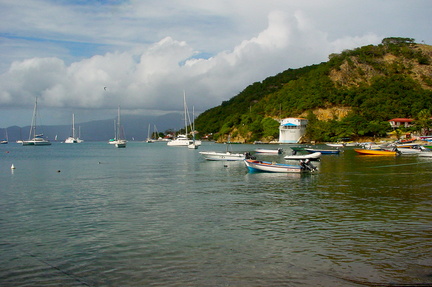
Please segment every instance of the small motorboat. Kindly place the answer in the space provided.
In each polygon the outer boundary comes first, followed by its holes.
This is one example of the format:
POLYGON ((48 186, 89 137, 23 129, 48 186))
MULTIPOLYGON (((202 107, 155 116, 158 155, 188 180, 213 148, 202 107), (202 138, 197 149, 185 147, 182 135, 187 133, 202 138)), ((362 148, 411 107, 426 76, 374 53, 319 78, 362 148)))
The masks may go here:
POLYGON ((294 154, 285 156, 284 159, 289 160, 305 160, 307 159, 312 161, 316 161, 320 160, 320 158, 322 154, 319 152, 315 152, 311 154, 294 154))
POLYGON ((205 151, 199 153, 204 156, 206 160, 213 161, 240 161, 245 159, 246 155, 241 153, 233 153, 229 151, 225 152, 205 151))
POLYGON ((316 149, 306 148, 305 150, 310 153, 314 153, 319 152, 322 154, 339 154, 340 152, 340 150, 338 149, 316 149))
POLYGON ((376 155, 395 156, 399 154, 401 153, 397 150, 397 149, 393 151, 389 150, 385 150, 367 149, 354 149, 354 151, 358 153, 360 155, 376 155))
POLYGON ((345 145, 344 143, 326 143, 327 146, 333 147, 337 147, 341 148, 346 146, 345 145))
POLYGON ((300 165, 293 165, 277 163, 262 161, 250 159, 245 159, 244 161, 246 166, 250 172, 261 172, 284 173, 298 173, 313 172, 317 170, 317 168, 311 164, 309 160, 300 161, 300 165))
POLYGON ((282 154, 283 150, 281 148, 275 149, 266 149, 259 148, 255 149, 256 154, 257 153, 272 154, 282 154))

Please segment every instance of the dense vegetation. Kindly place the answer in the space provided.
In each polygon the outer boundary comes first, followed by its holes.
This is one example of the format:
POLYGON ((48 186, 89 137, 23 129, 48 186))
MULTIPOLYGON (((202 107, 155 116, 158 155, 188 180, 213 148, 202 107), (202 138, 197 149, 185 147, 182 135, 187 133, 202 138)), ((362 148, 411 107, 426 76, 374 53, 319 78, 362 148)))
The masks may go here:
MULTIPOLYGON (((196 128, 201 134, 213 134, 215 140, 225 140, 228 134, 234 140, 251 142, 257 140, 269 141, 278 137, 278 119, 288 117, 305 117, 309 120, 306 140, 323 141, 333 141, 339 138, 355 138, 369 136, 385 136, 390 127, 387 121, 392 118, 403 117, 418 119, 423 115, 430 115, 432 108, 432 46, 415 44, 412 38, 386 38, 377 46, 371 45, 331 55, 328 62, 297 69, 289 69, 277 75, 252 84, 230 100, 201 114, 196 121, 196 128), (323 118, 317 115, 316 110, 335 109, 341 108, 350 111, 342 116, 334 113, 331 117, 323 118)), ((417 129, 425 132, 428 128, 424 121, 422 125, 417 125, 417 129)))

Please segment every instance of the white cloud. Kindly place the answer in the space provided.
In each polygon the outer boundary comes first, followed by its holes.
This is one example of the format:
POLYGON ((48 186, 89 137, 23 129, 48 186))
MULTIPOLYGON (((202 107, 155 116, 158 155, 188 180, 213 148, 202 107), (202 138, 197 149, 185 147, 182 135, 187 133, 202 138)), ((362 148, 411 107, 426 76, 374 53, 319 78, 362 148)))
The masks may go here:
POLYGON ((273 75, 290 67, 299 67, 307 64, 304 58, 313 63, 325 60, 330 50, 355 44, 365 44, 376 38, 369 36, 364 38, 346 39, 333 43, 327 41, 325 33, 315 28, 299 10, 292 15, 277 11, 269 13, 267 28, 251 39, 242 41, 230 51, 223 51, 208 59, 192 59, 197 52, 185 42, 167 37, 148 47, 135 48, 127 52, 107 53, 79 61, 66 66, 63 61, 57 58, 35 58, 13 63, 8 72, 0 76, 1 93, 0 103, 15 103, 32 102, 33 96, 39 96, 45 107, 55 107, 109 109, 121 104, 123 109, 158 110, 168 111, 181 109, 181 94, 186 90, 189 102, 201 111, 217 105, 235 95, 252 82, 264 80, 268 75, 273 75))
MULTIPOLYGON (((77 5, 72 2, 62 2, 47 0, 24 0, 16 2, 0 0, 0 82, 0 109, 32 105, 35 96, 40 96, 40 101, 46 108, 77 109, 83 108, 105 111, 121 104, 124 112, 181 110, 183 89, 187 92, 188 101, 198 112, 213 107, 234 96, 250 84, 290 68, 295 68, 326 61, 329 54, 369 44, 377 44, 385 36, 406 36, 393 33, 400 26, 391 16, 403 13, 397 8, 406 9, 404 2, 396 1, 393 11, 365 19, 374 1, 365 0, 348 3, 344 0, 332 0, 325 3, 293 0, 270 0, 266 1, 226 0, 207 2, 192 0, 110 2, 118 5, 77 5), (202 53, 210 56, 206 58, 196 58, 202 53)), ((417 8, 416 23, 428 17, 417 8)), ((427 6, 425 1, 415 0, 417 6, 427 6)), ((408 19, 403 24, 405 30, 410 25, 408 19)), ((69 122, 69 114, 64 117, 69 122)))

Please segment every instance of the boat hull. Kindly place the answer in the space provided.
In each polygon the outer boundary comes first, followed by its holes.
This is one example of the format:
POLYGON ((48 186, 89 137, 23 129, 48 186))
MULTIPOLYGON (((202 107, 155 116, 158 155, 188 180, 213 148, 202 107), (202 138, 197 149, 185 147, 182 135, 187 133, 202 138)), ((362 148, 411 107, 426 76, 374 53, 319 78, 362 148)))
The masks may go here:
POLYGON ((116 148, 126 148, 127 142, 126 140, 122 140, 121 139, 117 140, 108 142, 111 144, 114 144, 116 148))
POLYGON ((199 152, 200 154, 204 156, 206 160, 213 161, 240 161, 245 159, 245 154, 226 152, 227 153, 217 152, 199 152))
POLYGON ((396 151, 379 150, 365 149, 354 149, 354 151, 358 153, 360 155, 371 155, 390 156, 394 156, 398 155, 398 152, 396 151))
POLYGON ((293 155, 285 156, 284 159, 289 160, 304 160, 308 159, 312 161, 318 161, 320 158, 322 154, 319 152, 315 152, 315 153, 303 155, 293 155))
POLYGON ((259 149, 255 149, 256 154, 257 153, 270 154, 282 154, 282 149, 280 149, 280 148, 276 150, 270 149, 263 149, 257 148, 259 149))
POLYGON ((339 154, 340 152, 340 150, 334 150, 318 149, 305 149, 307 152, 312 153, 320 152, 322 154, 339 154))
POLYGON ((22 141, 22 145, 25 146, 47 146, 51 145, 51 142, 48 140, 44 139, 40 137, 36 137, 36 138, 30 140, 24 141, 22 141))

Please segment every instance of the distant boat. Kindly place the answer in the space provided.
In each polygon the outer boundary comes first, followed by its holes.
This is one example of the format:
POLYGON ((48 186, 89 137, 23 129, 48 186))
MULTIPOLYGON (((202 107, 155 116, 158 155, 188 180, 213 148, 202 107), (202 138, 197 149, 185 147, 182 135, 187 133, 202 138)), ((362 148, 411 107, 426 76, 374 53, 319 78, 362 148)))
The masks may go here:
POLYGON ((151 139, 150 132, 150 123, 148 126, 148 133, 146 141, 148 143, 154 143, 154 139, 152 137, 151 139))
POLYGON ((118 148, 126 148, 127 141, 124 139, 124 135, 123 128, 121 125, 120 118, 120 107, 119 105, 118 109, 117 126, 115 134, 115 138, 114 141, 111 142, 111 139, 109 143, 113 143, 118 148))
POLYGON ((1 140, 0 139, 0 144, 8 144, 8 138, 7 127, 5 130, 5 139, 1 140))
POLYGON ((261 172, 284 173, 303 173, 312 172, 316 171, 316 167, 312 165, 309 161, 301 161, 299 165, 293 165, 277 163, 268 162, 249 159, 243 161, 250 172, 261 172))
POLYGON ((37 126, 37 99, 36 97, 35 103, 30 131, 29 135, 29 139, 25 141, 22 141, 22 145, 25 146, 44 146, 51 145, 51 142, 43 137, 43 134, 37 134, 36 130, 37 126))
POLYGON ((79 139, 80 138, 76 136, 75 127, 75 121, 74 114, 72 114, 72 136, 68 137, 64 142, 65 143, 80 143, 83 141, 79 139))
MULTIPOLYGON (((175 139, 168 142, 167 143, 168 146, 186 146, 186 147, 193 143, 193 141, 189 139, 188 138, 188 112, 186 102, 185 92, 184 94, 184 116, 185 130, 185 134, 179 134, 175 139)), ((194 145, 198 146, 201 145, 201 141, 196 140, 194 145)))

